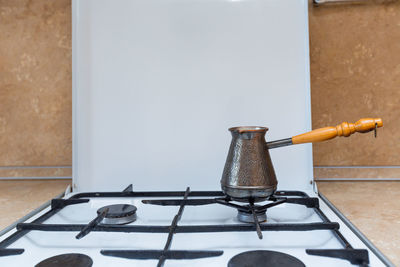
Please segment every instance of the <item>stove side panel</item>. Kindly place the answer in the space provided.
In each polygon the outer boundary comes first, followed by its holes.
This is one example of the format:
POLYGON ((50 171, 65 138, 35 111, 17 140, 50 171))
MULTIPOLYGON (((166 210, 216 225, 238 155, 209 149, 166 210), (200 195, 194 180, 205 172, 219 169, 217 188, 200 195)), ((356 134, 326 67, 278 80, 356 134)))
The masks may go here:
MULTIPOLYGON (((266 140, 286 138, 311 129, 310 101, 307 0, 248 0, 238 1, 216 0, 91 0, 83 1, 73 0, 73 179, 75 190, 118 190, 133 182, 135 189, 183 190, 187 186, 197 189, 217 189, 230 143, 229 127, 241 125, 257 125, 270 127, 266 140)), ((312 176, 312 156, 311 145, 300 145, 276 149, 271 152, 279 183, 279 189, 309 189, 312 176)))

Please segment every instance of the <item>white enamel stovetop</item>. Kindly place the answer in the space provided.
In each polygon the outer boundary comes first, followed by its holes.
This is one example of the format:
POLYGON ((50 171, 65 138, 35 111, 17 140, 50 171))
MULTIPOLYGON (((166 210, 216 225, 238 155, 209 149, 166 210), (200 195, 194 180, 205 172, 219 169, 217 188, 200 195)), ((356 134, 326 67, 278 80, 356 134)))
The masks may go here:
MULTIPOLYGON (((170 250, 222 250, 223 254, 217 257, 188 260, 167 260, 164 266, 226 266, 230 258, 239 253, 251 250, 270 250, 284 252, 299 258, 307 266, 354 266, 344 260, 307 255, 304 249, 343 248, 331 231, 327 230, 297 232, 293 231, 273 232, 263 231, 263 239, 259 240, 255 231, 245 232, 205 233, 175 233, 170 250)), ((8 248, 24 248, 25 252, 20 255, 4 257, 0 257, 0 266, 32 266, 49 257, 65 253, 82 253, 90 256, 93 260, 93 266, 157 266, 157 260, 140 260, 124 259, 100 255, 101 249, 162 250, 167 240, 167 233, 114 233, 92 232, 78 241, 75 237, 78 232, 52 232, 32 231, 13 244, 8 248)), ((91 198, 89 202, 68 206, 43 223, 50 224, 86 224, 96 217, 97 209, 106 205, 121 203, 132 204, 137 207, 137 220, 129 225, 170 225, 179 208, 178 206, 158 206, 141 203, 142 198, 91 198)), ((215 204, 200 206, 186 206, 178 225, 221 225, 241 223, 236 220, 237 211, 233 208, 215 204)), ((297 205, 284 203, 269 209, 267 213, 268 219, 267 224, 280 223, 302 223, 321 222, 320 218, 312 209, 297 205)), ((331 221, 340 223, 340 230, 354 248, 361 248, 368 249, 371 267, 385 266, 324 203, 320 198, 321 210, 329 217, 331 221)), ((313 192, 306 192, 311 196, 317 197, 313 192)))

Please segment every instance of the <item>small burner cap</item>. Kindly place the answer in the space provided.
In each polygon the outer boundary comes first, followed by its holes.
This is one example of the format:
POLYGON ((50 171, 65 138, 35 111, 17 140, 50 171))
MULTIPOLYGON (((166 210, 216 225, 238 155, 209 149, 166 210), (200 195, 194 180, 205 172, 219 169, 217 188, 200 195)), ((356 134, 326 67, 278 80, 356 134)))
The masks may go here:
POLYGON ((283 267, 281 266, 290 267, 305 267, 305 264, 295 257, 288 254, 283 253, 274 251, 262 250, 257 250, 255 251, 249 251, 238 254, 231 258, 228 263, 228 267, 257 267, 261 266, 266 267, 283 267))
POLYGON ((88 256, 83 254, 74 253, 71 253, 67 254, 63 254, 51 257, 42 261, 36 265, 34 266, 37 267, 61 267, 59 266, 66 267, 90 267, 94 264, 93 263, 92 259, 88 256))
POLYGON ((106 218, 117 218, 129 216, 135 214, 137 209, 136 206, 127 204, 115 204, 113 205, 109 205, 98 209, 97 213, 99 214, 103 212, 104 210, 108 208, 109 209, 106 215, 106 218))
POLYGON ((111 205, 105 206, 97 210, 97 214, 101 214, 104 210, 108 209, 108 211, 106 215, 104 220, 101 222, 104 224, 126 224, 132 222, 136 220, 136 210, 137 210, 136 206, 127 204, 113 204, 115 205, 111 205))

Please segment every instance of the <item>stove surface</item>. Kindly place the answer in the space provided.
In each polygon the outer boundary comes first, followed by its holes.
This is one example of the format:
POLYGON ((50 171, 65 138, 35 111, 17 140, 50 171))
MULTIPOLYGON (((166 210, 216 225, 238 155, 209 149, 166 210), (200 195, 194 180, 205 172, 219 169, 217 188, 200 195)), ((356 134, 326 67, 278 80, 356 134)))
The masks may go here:
MULTIPOLYGON (((0 266, 22 266, 28 262, 35 265, 47 259, 61 254, 76 253, 87 255, 93 260, 93 266, 198 266, 226 266, 237 255, 249 251, 262 250, 291 255, 307 266, 355 266, 347 260, 309 254, 328 253, 323 249, 333 249, 342 251, 347 242, 351 248, 367 251, 370 266, 385 266, 371 250, 344 225, 314 192, 307 192, 313 201, 303 201, 310 198, 302 192, 288 191, 277 192, 276 196, 282 203, 266 209, 267 220, 258 224, 241 222, 238 218, 238 211, 235 205, 242 205, 246 203, 231 202, 225 203, 221 200, 225 197, 219 192, 186 191, 182 192, 133 192, 129 189, 122 192, 67 194, 63 200, 54 200, 52 206, 43 211, 26 223, 19 224, 17 229, 3 237, 0 246, 5 251, 13 248, 24 249, 23 254, 0 257, 0 266), (136 221, 123 225, 106 223, 99 209, 113 204, 128 204, 136 207, 136 221), (344 240, 339 238, 336 231, 343 235, 344 240), (262 240, 257 233, 257 227, 260 231, 262 240), (75 238, 80 235, 80 239, 75 238)), ((269 205, 275 201, 257 203, 257 206, 269 205)))

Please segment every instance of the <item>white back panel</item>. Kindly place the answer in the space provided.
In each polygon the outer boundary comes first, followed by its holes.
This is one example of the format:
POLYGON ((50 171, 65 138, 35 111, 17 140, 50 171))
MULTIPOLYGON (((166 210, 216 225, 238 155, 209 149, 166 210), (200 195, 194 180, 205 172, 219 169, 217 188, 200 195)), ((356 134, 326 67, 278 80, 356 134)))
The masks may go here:
MULTIPOLYGON (((228 127, 243 125, 268 126, 267 140, 281 139, 310 130, 310 98, 309 77, 307 0, 91 0, 79 1, 75 0, 73 6, 73 179, 75 189, 82 191, 91 190, 120 190, 132 182, 135 189, 152 190, 183 190, 190 185, 192 190, 209 189, 217 190, 231 139, 228 127)), ((281 189, 309 189, 312 177, 312 157, 311 144, 274 149, 271 154, 281 189)))

